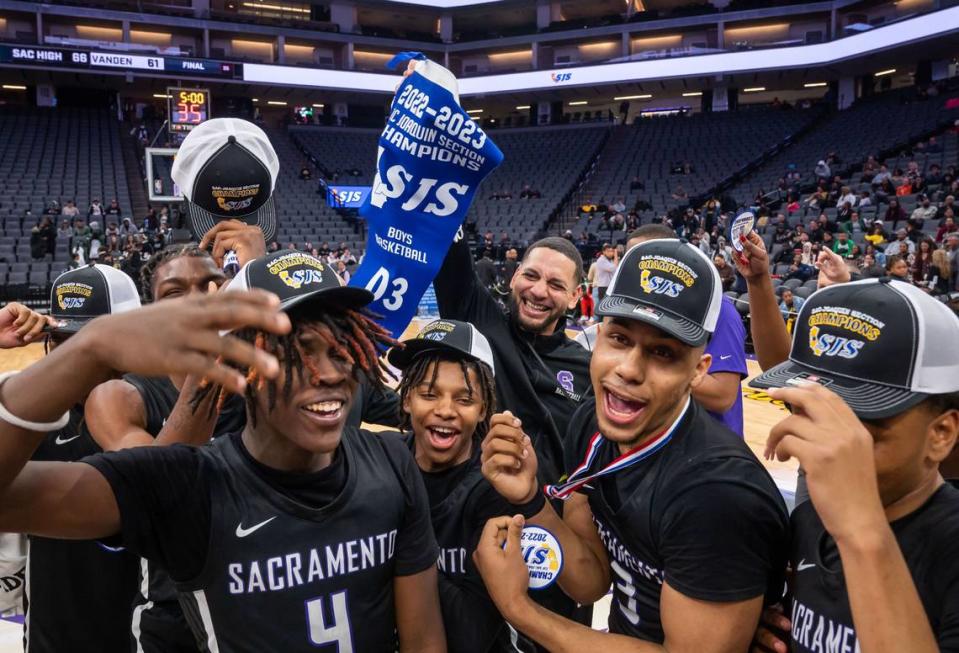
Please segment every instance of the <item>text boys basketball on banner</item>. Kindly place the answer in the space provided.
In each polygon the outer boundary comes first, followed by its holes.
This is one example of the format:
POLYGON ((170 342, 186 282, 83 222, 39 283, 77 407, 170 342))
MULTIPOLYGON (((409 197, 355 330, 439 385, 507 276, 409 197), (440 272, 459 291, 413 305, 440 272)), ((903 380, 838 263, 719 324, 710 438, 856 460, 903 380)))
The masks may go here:
POLYGON ((382 324, 398 338, 414 315, 419 301, 438 271, 480 183, 503 159, 502 152, 460 106, 456 79, 450 71, 416 52, 397 54, 388 66, 416 59, 415 72, 403 81, 394 98, 386 126, 379 139, 376 173, 370 194, 359 211, 368 224, 367 248, 363 262, 351 279, 350 285, 364 287, 373 292, 375 299, 369 308, 383 316, 382 324))

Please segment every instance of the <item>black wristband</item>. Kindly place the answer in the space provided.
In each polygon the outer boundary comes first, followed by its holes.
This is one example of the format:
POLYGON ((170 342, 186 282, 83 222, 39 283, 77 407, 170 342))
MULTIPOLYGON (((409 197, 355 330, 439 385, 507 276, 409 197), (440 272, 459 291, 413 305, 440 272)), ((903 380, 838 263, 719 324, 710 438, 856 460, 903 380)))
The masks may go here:
POLYGON ((514 505, 514 509, 525 518, 530 518, 536 515, 544 508, 546 501, 544 493, 539 488, 532 499, 526 503, 517 505, 514 505))

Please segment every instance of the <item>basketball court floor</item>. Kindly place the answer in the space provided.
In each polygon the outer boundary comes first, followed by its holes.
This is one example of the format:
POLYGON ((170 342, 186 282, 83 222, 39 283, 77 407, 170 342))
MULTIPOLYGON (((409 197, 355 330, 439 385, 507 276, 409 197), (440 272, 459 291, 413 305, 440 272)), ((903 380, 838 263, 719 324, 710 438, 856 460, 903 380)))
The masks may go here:
MULTIPOLYGON (((791 507, 797 475, 797 465, 794 460, 784 463, 762 460, 762 453, 770 427, 787 415, 785 408, 763 392, 747 387, 748 379, 743 381, 745 439, 753 451, 760 459, 775 481, 791 507)), ((0 351, 0 372, 11 370, 22 369, 43 355, 43 345, 35 344, 16 350, 0 351)), ((16 653, 22 651, 22 624, 15 620, 0 619, 0 653, 16 653)), ((609 595, 594 608, 594 626, 604 630, 609 608, 609 595)), ((748 366, 751 378, 760 372, 758 364, 749 359, 748 366)), ((415 333, 421 323, 413 322, 405 336, 415 333)))

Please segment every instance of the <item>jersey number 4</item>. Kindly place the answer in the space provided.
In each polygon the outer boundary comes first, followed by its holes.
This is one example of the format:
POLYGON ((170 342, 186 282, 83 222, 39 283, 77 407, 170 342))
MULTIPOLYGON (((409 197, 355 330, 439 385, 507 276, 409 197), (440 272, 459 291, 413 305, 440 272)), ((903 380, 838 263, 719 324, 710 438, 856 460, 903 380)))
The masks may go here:
POLYGON ((329 609, 332 613, 332 619, 328 626, 324 609, 324 597, 318 597, 307 602, 306 606, 310 640, 315 646, 335 645, 337 653, 353 653, 354 649, 347 605, 347 594, 346 590, 329 595, 328 600, 329 609))

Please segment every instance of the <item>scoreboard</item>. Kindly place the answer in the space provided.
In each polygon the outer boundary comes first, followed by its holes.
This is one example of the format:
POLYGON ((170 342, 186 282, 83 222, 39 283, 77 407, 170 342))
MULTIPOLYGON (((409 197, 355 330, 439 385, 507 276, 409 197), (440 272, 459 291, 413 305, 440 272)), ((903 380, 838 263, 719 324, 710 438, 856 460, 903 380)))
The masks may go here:
POLYGON ((167 89, 169 125, 171 131, 187 132, 211 117, 210 103, 211 99, 209 90, 187 88, 171 87, 167 89))

